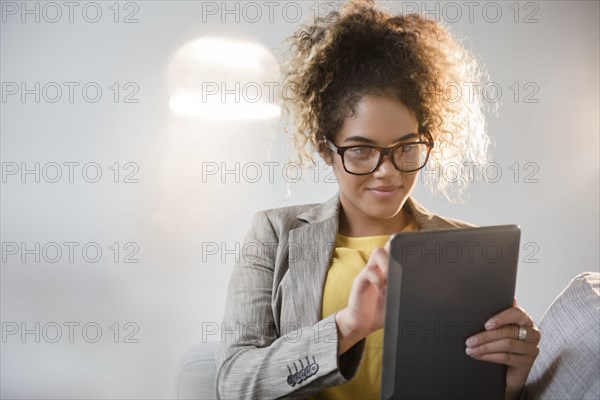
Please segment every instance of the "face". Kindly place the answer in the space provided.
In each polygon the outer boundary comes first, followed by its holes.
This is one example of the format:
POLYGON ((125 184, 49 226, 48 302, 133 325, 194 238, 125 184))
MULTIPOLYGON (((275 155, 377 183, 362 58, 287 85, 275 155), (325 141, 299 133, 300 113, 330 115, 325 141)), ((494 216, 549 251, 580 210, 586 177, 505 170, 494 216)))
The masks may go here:
MULTIPOLYGON (((350 174, 345 171, 339 154, 332 152, 335 173, 339 184, 341 205, 346 218, 377 224, 385 219, 386 225, 399 216, 402 207, 416 184, 418 172, 401 172, 395 168, 389 156, 384 157, 381 165, 371 174, 359 176, 350 174)), ((341 129, 335 136, 333 141, 336 146, 369 145, 389 147, 395 144, 419 140, 414 136, 405 137, 408 133, 418 133, 418 121, 405 105, 398 100, 385 97, 366 96, 357 105, 354 116, 345 120, 341 129)), ((324 157, 329 161, 332 157, 324 157)))

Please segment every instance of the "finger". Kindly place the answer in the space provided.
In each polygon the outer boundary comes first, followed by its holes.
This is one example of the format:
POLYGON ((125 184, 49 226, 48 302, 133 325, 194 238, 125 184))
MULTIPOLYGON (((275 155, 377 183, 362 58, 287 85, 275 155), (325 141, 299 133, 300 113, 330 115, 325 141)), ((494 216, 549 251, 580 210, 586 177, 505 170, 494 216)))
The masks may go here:
POLYGON ((375 248, 372 252, 367 263, 365 267, 368 268, 373 268, 375 267, 382 271, 384 278, 385 276, 387 280, 389 258, 388 253, 382 248, 375 248))
POLYGON ((513 299, 513 307, 517 307, 517 300, 515 296, 513 299))
POLYGON ((376 287, 380 294, 380 295, 385 296, 386 286, 386 282, 384 277, 382 276, 380 271, 373 269, 367 271, 366 276, 369 281, 372 285, 376 287))
POLYGON ((385 294, 386 283, 386 279, 383 275, 381 270, 374 264, 365 266, 361 271, 357 277, 358 291, 363 292, 371 286, 375 287, 376 291, 377 289, 381 295, 385 294))
POLYGON ((518 336, 518 327, 515 325, 509 325, 501 328, 487 331, 484 331, 470 337, 466 341, 466 345, 473 348, 488 343, 500 340, 507 338, 511 338, 516 339, 518 336))
POLYGON ((510 307, 488 319, 484 325, 486 330, 490 330, 498 328, 507 325, 512 324, 521 325, 525 325, 533 323, 532 319, 522 308, 518 307, 510 307))
POLYGON ((504 338, 499 340, 491 342, 475 347, 467 347, 465 350, 466 354, 474 357, 478 357, 486 354, 497 353, 503 353, 501 352, 524 355, 532 355, 537 354, 537 346, 534 344, 516 339, 510 338, 504 338))
MULTIPOLYGON (((484 331, 470 337, 466 341, 466 345, 469 347, 476 347, 488 343, 504 339, 518 340, 519 332, 519 326, 511 324, 494 330, 484 331)), ((541 336, 539 331, 532 322, 528 325, 522 325, 526 331, 526 335, 524 339, 519 341, 530 343, 539 343, 541 336)))
POLYGON ((506 365, 510 367, 521 368, 529 368, 531 364, 531 356, 529 355, 514 354, 508 353, 491 353, 483 355, 476 357, 472 357, 478 360, 483 361, 506 365))

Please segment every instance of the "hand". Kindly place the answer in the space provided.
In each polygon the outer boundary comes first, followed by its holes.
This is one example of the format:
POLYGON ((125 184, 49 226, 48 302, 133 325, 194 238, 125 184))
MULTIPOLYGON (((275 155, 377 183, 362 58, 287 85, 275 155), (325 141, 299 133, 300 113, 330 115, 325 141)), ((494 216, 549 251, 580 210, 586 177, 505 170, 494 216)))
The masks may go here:
POLYGON ((355 278, 353 282, 347 306, 336 314, 336 322, 338 326, 340 348, 338 354, 342 354, 356 343, 371 333, 383 328, 384 322, 385 295, 387 283, 389 252, 390 241, 382 248, 376 248, 372 252, 367 263, 355 278))
POLYGON ((531 368, 539 352, 538 344, 541 337, 540 333, 531 317, 521 308, 517 306, 515 297, 513 306, 490 318, 485 325, 486 330, 467 339, 466 353, 475 359, 507 365, 506 386, 505 399, 519 398, 522 389, 525 384, 531 368), (527 333, 525 339, 518 340, 519 325, 525 327, 527 333))

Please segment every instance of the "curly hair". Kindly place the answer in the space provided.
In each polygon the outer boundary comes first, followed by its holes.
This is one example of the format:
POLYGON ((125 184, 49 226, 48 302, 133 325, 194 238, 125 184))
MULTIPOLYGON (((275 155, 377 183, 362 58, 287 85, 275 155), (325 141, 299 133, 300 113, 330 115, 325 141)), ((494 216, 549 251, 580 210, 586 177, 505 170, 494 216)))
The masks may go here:
POLYGON ((291 55, 283 65, 284 78, 283 91, 279 93, 285 114, 291 115, 295 129, 293 141, 300 164, 314 164, 313 153, 322 149, 321 144, 325 138, 332 139, 341 128, 345 118, 353 115, 358 102, 366 95, 383 96, 398 99, 414 113, 419 124, 419 130, 429 132, 435 143, 429 162, 438 173, 427 174, 427 189, 434 194, 436 189, 450 200, 450 193, 462 194, 472 177, 462 173, 455 179, 439 179, 441 169, 450 162, 462 167, 468 162, 481 166, 488 162, 490 140, 486 132, 484 105, 480 93, 449 96, 449 90, 461 89, 465 83, 480 82, 486 75, 474 56, 459 43, 446 28, 436 21, 424 18, 417 14, 392 15, 376 8, 374 0, 350 0, 338 11, 332 11, 322 18, 316 18, 313 24, 303 27, 286 40, 290 42, 291 55))

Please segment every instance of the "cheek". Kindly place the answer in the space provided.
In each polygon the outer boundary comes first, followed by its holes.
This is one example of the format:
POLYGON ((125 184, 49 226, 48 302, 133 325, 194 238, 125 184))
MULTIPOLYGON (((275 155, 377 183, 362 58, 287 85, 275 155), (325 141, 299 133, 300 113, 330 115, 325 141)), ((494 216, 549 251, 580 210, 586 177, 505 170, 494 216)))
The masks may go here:
POLYGON ((365 181, 368 177, 357 176, 347 173, 344 169, 341 163, 336 162, 333 167, 336 178, 339 186, 341 190, 348 192, 356 191, 360 190, 363 185, 365 181))
POLYGON ((402 181, 405 188, 405 189, 410 190, 416 185, 418 178, 418 172, 410 174, 403 174, 403 179, 402 181))

